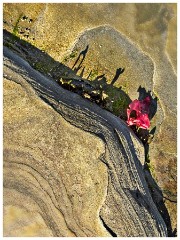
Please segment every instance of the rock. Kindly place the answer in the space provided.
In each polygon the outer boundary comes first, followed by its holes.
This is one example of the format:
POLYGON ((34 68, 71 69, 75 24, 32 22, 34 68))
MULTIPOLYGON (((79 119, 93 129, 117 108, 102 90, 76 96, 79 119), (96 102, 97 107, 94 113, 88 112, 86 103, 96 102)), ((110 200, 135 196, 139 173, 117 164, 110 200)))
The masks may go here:
POLYGON ((143 152, 143 146, 129 129, 123 121, 106 111, 75 94, 62 89, 55 81, 40 74, 21 58, 5 47, 4 52, 4 191, 4 213, 6 221, 4 223, 4 236, 11 236, 146 236, 167 236, 166 226, 152 199, 147 186, 142 166, 143 152))
MULTIPOLYGON (((105 74, 107 82, 100 78, 101 83, 108 87, 105 92, 109 97, 106 104, 106 108, 118 116, 119 112, 124 119, 126 109, 130 101, 139 97, 138 87, 146 87, 146 91, 151 91, 154 96, 158 98, 157 107, 157 111, 151 122, 151 126, 156 128, 155 134, 152 142, 149 147, 149 151, 150 167, 151 173, 162 191, 167 208, 170 216, 172 228, 170 234, 177 226, 177 154, 176 139, 177 133, 176 126, 177 114, 176 110, 177 100, 176 86, 177 44, 177 4, 156 3, 152 4, 115 4, 111 3, 105 4, 15 4, 4 4, 4 28, 32 44, 46 53, 58 62, 61 62, 69 67, 73 67, 79 55, 80 51, 84 51, 89 43, 88 51, 80 69, 77 73, 86 77, 91 71, 90 81, 102 74, 105 74), (125 68, 124 72, 118 78, 115 71, 120 68, 125 68), (116 75, 117 78, 113 87, 108 85, 116 75)), ((35 68, 47 75, 54 73, 53 78, 59 77, 59 73, 53 64, 49 64, 49 57, 44 68, 39 63, 39 61, 35 62, 35 68)), ((75 71, 70 73, 75 77, 75 71)), ((66 73, 65 67, 62 73, 66 73)), ((44 55, 38 54, 39 58, 44 55)), ((33 63, 34 58, 29 62, 33 63)), ((27 61, 31 58, 27 57, 27 61)))
POLYGON ((4 231, 4 236, 81 236, 92 235, 109 236, 109 234, 103 226, 98 218, 99 207, 103 204, 106 195, 107 183, 107 170, 105 166, 99 159, 104 152, 104 145, 99 138, 72 125, 66 121, 55 111, 38 97, 35 92, 23 79, 21 75, 5 67, 4 72, 5 76, 4 87, 4 159, 5 163, 4 172, 5 176, 4 181, 5 190, 4 195, 5 212, 4 231), (82 230, 77 226, 82 224, 82 230), (88 230, 85 234, 83 228, 88 230), (13 220, 11 213, 13 211, 13 220))
MULTIPOLYGON (((157 112, 151 122, 151 128, 156 127, 155 137, 150 145, 149 151, 149 155, 151 163, 151 168, 155 169, 151 172, 162 190, 165 201, 170 211, 176 212, 176 197, 177 171, 176 154, 177 148, 175 143, 177 138, 176 129, 176 104, 177 100, 176 85, 176 75, 172 66, 164 52, 160 53, 153 53, 152 57, 155 55, 156 63, 150 57, 146 56, 142 51, 138 49, 122 35, 110 27, 108 26, 102 26, 84 32, 76 43, 72 49, 72 51, 81 52, 88 44, 89 50, 82 64, 82 69, 85 69, 83 73, 86 78, 91 70, 87 68, 93 65, 94 69, 96 69, 96 76, 92 77, 95 79, 98 75, 102 75, 106 71, 107 79, 113 79, 113 74, 119 66, 124 67, 125 71, 116 82, 114 86, 128 86, 126 90, 129 94, 130 98, 134 99, 138 98, 138 92, 139 86, 149 91, 151 91, 154 96, 158 96, 157 112), (107 66, 109 66, 108 72, 106 70, 107 66)), ((69 59, 66 63, 66 65, 72 68, 73 66, 73 60, 69 59)), ((173 213, 174 217, 171 225, 176 226, 176 213, 173 213)))

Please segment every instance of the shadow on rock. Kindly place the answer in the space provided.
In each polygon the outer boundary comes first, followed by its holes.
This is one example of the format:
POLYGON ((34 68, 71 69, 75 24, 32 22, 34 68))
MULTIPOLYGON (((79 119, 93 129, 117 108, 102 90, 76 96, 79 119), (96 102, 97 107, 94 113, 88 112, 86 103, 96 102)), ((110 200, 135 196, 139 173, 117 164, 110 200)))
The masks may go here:
MULTIPOLYGON (((139 128, 133 125, 131 128, 139 139, 141 140, 144 146, 145 152, 145 157, 144 170, 145 178, 147 182, 152 198, 158 209, 167 226, 168 234, 169 237, 173 237, 177 236, 177 231, 175 228, 173 231, 171 224, 170 216, 167 209, 165 205, 163 194, 160 188, 154 179, 151 173, 153 171, 150 160, 149 153, 149 147, 152 140, 154 136, 156 131, 156 127, 152 128, 151 130, 139 128)), ((141 101, 147 97, 147 95, 150 99, 149 113, 148 115, 150 120, 153 118, 157 111, 157 101, 158 101, 157 97, 153 97, 151 91, 146 91, 146 89, 140 86, 139 86, 138 90, 139 94, 138 100, 141 101)))
MULTIPOLYGON (((145 178, 149 188, 152 198, 158 209, 167 226, 168 234, 169 237, 173 237, 177 236, 177 231, 175 228, 173 231, 171 224, 170 216, 166 207, 164 201, 163 193, 151 174, 152 170, 149 154, 149 146, 153 138, 156 131, 156 127, 152 128, 150 131, 146 129, 142 129, 142 128, 138 129, 134 126, 132 126, 132 128, 135 133, 142 142, 144 146, 145 152, 145 159, 144 170, 145 178)), ((149 96, 151 104, 150 103, 149 116, 150 120, 153 118, 157 111, 157 97, 152 98, 152 94, 151 91, 146 91, 146 89, 140 86, 138 90, 139 94, 138 100, 142 100, 149 96)))
POLYGON ((151 92, 152 91, 146 91, 146 89, 140 86, 139 87, 137 91, 139 92, 139 95, 138 100, 142 100, 146 98, 148 95, 150 98, 150 102, 151 102, 150 106, 149 115, 148 113, 150 120, 153 118, 157 111, 157 104, 158 98, 156 97, 153 98, 151 92))
MULTIPOLYGON (((89 98, 89 100, 94 101, 103 108, 111 112, 115 115, 120 117, 122 119, 127 121, 127 117, 126 110, 131 101, 130 97, 128 95, 125 91, 122 90, 122 87, 118 87, 120 88, 114 86, 115 82, 119 79, 120 75, 126 70, 123 68, 117 68, 114 77, 109 82, 111 83, 108 83, 106 76, 103 74, 96 76, 93 75, 93 70, 91 70, 86 78, 87 79, 83 78, 85 67, 82 68, 82 64, 85 59, 88 52, 89 46, 88 44, 85 49, 80 52, 72 68, 74 70, 77 75, 79 70, 80 71, 79 76, 84 80, 82 81, 87 82, 93 87, 90 93, 89 91, 88 93, 87 89, 82 89, 85 93, 85 98, 89 98)), ((82 95, 83 97, 83 94, 79 94, 82 95)), ((74 81, 73 84, 75 84, 74 81)))
POLYGON ((155 181, 151 173, 149 165, 150 163, 150 161, 148 162, 149 161, 145 162, 144 170, 145 178, 153 200, 156 205, 157 208, 159 212, 164 220, 165 223, 167 227, 168 237, 176 237, 177 235, 177 231, 176 229, 172 230, 171 222, 170 217, 170 216, 164 202, 163 194, 161 190, 155 181))
POLYGON ((5 30, 3 32, 3 44, 15 52, 27 61, 33 68, 37 70, 43 74, 52 78, 60 84, 64 88, 68 90, 76 93, 80 95, 88 100, 96 103, 103 108, 111 112, 117 116, 120 116, 123 120, 127 120, 126 114, 126 110, 128 106, 131 101, 127 93, 120 88, 118 88, 113 85, 124 71, 123 67, 117 69, 113 78, 110 82, 112 84, 108 84, 105 74, 98 76, 93 77, 92 71, 89 73, 89 77, 91 77, 91 82, 88 77, 83 79, 84 66, 82 70, 82 64, 88 52, 89 46, 87 45, 85 49, 79 53, 79 55, 73 64, 72 69, 57 61, 56 61, 50 56, 29 43, 12 34, 5 30))

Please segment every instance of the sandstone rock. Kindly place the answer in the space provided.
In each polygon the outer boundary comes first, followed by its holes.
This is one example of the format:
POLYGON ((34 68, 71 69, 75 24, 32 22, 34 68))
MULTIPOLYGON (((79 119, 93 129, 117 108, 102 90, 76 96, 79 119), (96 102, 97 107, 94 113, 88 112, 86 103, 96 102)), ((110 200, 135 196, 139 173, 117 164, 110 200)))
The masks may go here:
MULTIPOLYGON (((61 61, 69 67, 73 66, 80 52, 89 44, 89 48, 81 69, 78 73, 80 75, 84 67, 84 76, 85 78, 92 69, 92 80, 102 73, 106 76, 108 83, 112 80, 117 68, 125 68, 124 72, 117 80, 115 84, 115 88, 110 96, 115 102, 114 107, 108 106, 117 116, 119 110, 123 110, 118 105, 122 100, 121 92, 116 88, 121 86, 131 99, 137 98, 139 94, 137 90, 140 85, 153 93, 158 99, 157 112, 151 122, 151 126, 156 128, 155 136, 149 148, 149 153, 152 173, 163 193, 165 203, 168 209, 171 219, 172 228, 174 229, 177 224, 176 210, 177 194, 177 189, 176 124, 176 68, 177 61, 176 54, 177 30, 176 32, 177 22, 176 4, 114 4, 110 3, 106 4, 12 4, 4 4, 4 27, 9 31, 30 42, 47 53, 57 61, 61 61)), ((48 69, 43 69, 46 75, 54 69, 54 65, 48 69)), ((41 66, 36 63, 36 69, 42 70, 41 66)), ((129 98, 123 106, 127 106, 129 98)))
POLYGON ((4 213, 6 221, 4 221, 4 236, 11 236, 167 236, 166 227, 151 197, 145 180, 141 160, 143 156, 143 146, 125 124, 115 116, 75 94, 62 89, 53 79, 47 78, 31 68, 29 64, 9 50, 4 47, 4 184, 4 213))
POLYGON ((77 230, 80 223, 84 225, 77 235, 84 236, 83 228, 90 229, 86 231, 92 235, 109 236, 108 232, 104 229, 100 221, 97 217, 99 209, 105 199, 107 184, 107 170, 104 164, 98 159, 104 151, 104 146, 101 140, 91 134, 71 125, 66 121, 55 111, 37 97, 35 93, 24 80, 22 76, 9 69, 5 68, 4 72, 6 80, 4 82, 4 159, 5 163, 4 172, 5 176, 4 181, 5 188, 4 197, 5 208, 4 231, 5 236, 38 236, 75 236, 73 221, 77 222, 77 230), (11 211, 15 212, 13 218, 11 211), (67 228, 68 221, 71 226, 67 228), (22 219, 26 219, 25 223, 22 219))
MULTIPOLYGON (((80 37, 72 49, 72 51, 81 52, 88 44, 89 50, 82 64, 83 73, 86 78, 91 70, 92 69, 88 69, 93 61, 93 66, 97 73, 95 77, 106 72, 107 78, 113 80, 113 73, 115 73, 119 66, 125 67, 125 71, 120 77, 115 84, 116 87, 125 86, 132 100, 138 98, 138 88, 140 86, 151 92, 154 96, 158 96, 158 105, 156 114, 151 123, 151 128, 156 127, 155 137, 149 148, 149 153, 151 165, 154 170, 152 173, 163 192, 165 200, 168 206, 171 206, 174 211, 176 211, 176 195, 177 173, 176 154, 177 148, 175 143, 177 138, 176 129, 176 104, 177 100, 176 95, 176 77, 174 70, 165 53, 153 53, 153 55, 156 60, 155 62, 149 57, 145 55, 142 51, 138 49, 123 36, 112 28, 106 26, 104 27, 100 27, 85 31, 80 37), (108 65, 110 69, 106 70, 108 65)), ((73 67, 73 60, 69 59, 66 63, 68 67, 73 67)), ((175 226, 176 212, 172 221, 173 226, 175 226)))

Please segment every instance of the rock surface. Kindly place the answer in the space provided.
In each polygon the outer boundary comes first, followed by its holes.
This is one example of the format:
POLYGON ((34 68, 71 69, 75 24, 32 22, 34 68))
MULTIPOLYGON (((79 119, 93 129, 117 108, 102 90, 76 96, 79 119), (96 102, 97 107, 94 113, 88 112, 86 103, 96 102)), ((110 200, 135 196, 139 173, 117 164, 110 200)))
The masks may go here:
POLYGON ((33 69, 29 64, 9 50, 4 47, 4 173, 4 214, 5 218, 4 225, 4 236, 11 236, 167 236, 166 226, 152 199, 147 186, 142 167, 143 151, 142 145, 125 124, 115 116, 75 94, 62 89, 54 80, 45 77, 33 69))
MULTIPOLYGON (((172 229, 176 228, 177 222, 176 217, 177 190, 176 125, 176 66, 177 62, 176 55, 176 34, 177 21, 176 4, 85 4, 14 4, 4 4, 4 28, 18 36, 32 43, 37 47, 46 52, 54 59, 63 63, 72 68, 80 52, 84 50, 89 43, 89 48, 80 69, 77 73, 82 75, 86 78, 91 71, 90 81, 94 79, 98 76, 104 74, 109 84, 111 82, 118 67, 125 68, 124 73, 118 78, 114 85, 117 88, 121 87, 129 96, 133 100, 139 96, 138 89, 140 85, 158 97, 158 106, 156 114, 151 122, 151 126, 156 128, 155 135, 149 149, 149 154, 152 174, 162 191, 164 198, 171 219, 172 229)), ((118 113, 118 106, 119 100, 115 107, 114 113, 118 113)), ((112 96, 120 93, 116 91, 112 96)), ((50 72, 49 68, 46 73, 50 72)))

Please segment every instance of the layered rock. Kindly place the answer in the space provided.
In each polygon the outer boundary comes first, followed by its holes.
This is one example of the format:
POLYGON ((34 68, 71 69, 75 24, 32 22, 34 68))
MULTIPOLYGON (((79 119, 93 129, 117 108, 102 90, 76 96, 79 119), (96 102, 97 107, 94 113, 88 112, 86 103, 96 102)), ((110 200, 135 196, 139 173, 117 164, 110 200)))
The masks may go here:
POLYGON ((134 236, 167 236, 166 226, 151 197, 145 180, 141 161, 143 160, 143 148, 141 144, 125 124, 115 116, 75 94, 62 89, 53 79, 48 78, 31 68, 29 64, 5 47, 4 52, 4 174, 4 214, 6 221, 4 221, 4 236, 11 236, 134 236))
MULTIPOLYGON (((171 219, 172 229, 176 227, 177 180, 176 145, 176 69, 177 60, 176 57, 177 21, 176 4, 110 4, 4 4, 4 28, 23 39, 31 43, 43 51, 49 54, 55 60, 62 63, 71 68, 73 67, 81 51, 84 51, 88 44, 89 47, 86 55, 77 74, 87 78, 90 74, 89 80, 93 80, 104 73, 106 78, 105 86, 111 82, 118 68, 125 68, 125 71, 117 78, 112 91, 108 89, 108 94, 113 103, 106 107, 117 115, 121 110, 126 108, 129 102, 129 97, 132 101, 139 96, 138 88, 141 86, 158 98, 157 111, 151 122, 151 126, 156 128, 154 138, 149 148, 150 170, 160 188, 171 219), (124 103, 124 95, 119 90, 120 86, 125 93, 129 95, 124 103)), ((54 65, 48 63, 49 57, 44 67, 40 62, 31 57, 30 63, 38 70, 49 76, 60 77, 56 72, 54 65)), ((23 48, 23 55, 31 55, 23 48)), ((68 70, 64 68, 62 72, 70 74, 68 70)), ((71 71, 71 77, 76 75, 71 71)), ((44 55, 38 54, 39 57, 44 55)))

